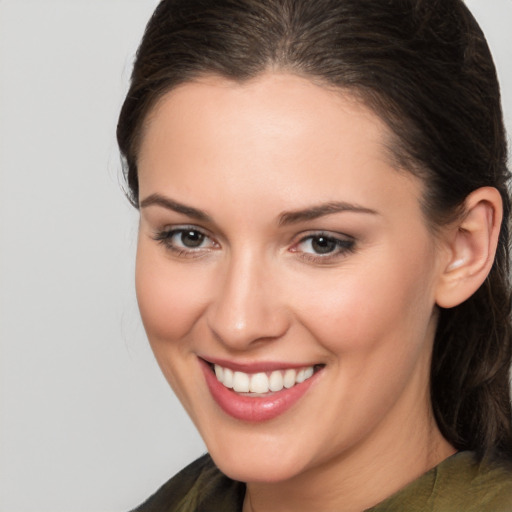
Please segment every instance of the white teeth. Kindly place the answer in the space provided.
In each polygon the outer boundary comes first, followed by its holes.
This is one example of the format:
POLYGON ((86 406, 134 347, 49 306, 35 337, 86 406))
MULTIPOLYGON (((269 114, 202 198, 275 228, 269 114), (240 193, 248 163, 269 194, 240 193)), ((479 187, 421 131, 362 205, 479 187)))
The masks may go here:
POLYGON ((249 392, 250 382, 250 378, 248 374, 239 371, 235 371, 233 375, 233 387, 234 391, 242 393, 249 392))
POLYGON ((224 385, 225 387, 229 388, 233 388, 233 374, 232 370, 231 370, 227 368, 223 369, 223 380, 221 381, 224 385))
POLYGON ((269 390, 269 379, 265 373, 258 373, 251 376, 250 380, 250 384, 249 391, 255 393, 267 393, 269 390))
POLYGON ((283 382, 284 380, 284 387, 288 389, 294 386, 296 381, 297 372, 293 369, 289 369, 285 371, 283 382))
POLYGON ((280 391, 282 390, 284 386, 282 373, 279 371, 275 371, 271 373, 269 383, 269 387, 270 391, 275 392, 280 391))
POLYGON ((285 388, 289 389, 296 385, 305 381, 313 376, 314 370, 313 366, 296 369, 277 370, 268 373, 262 372, 250 374, 225 368, 215 364, 214 369, 217 380, 222 383, 225 387, 230 388, 239 393, 252 393, 260 395, 270 392, 278 392, 285 388))
POLYGON ((305 369, 301 369, 297 374, 296 381, 298 383, 302 383, 305 379, 305 369))
POLYGON ((224 381, 224 369, 218 365, 215 365, 214 368, 216 376, 220 383, 224 381))

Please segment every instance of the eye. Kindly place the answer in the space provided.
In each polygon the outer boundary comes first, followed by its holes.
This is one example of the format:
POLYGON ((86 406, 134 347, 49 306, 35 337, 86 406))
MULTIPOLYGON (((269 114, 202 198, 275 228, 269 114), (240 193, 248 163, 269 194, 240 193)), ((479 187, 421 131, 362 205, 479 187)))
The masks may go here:
POLYGON ((202 246, 206 238, 204 234, 196 230, 185 230, 174 233, 172 237, 173 243, 178 246, 181 246, 185 248, 192 248, 194 249, 202 246))
POLYGON ((292 248, 292 252, 299 252, 308 259, 325 261, 334 257, 341 256, 348 252, 354 251, 355 240, 348 237, 335 236, 330 234, 319 233, 305 236, 292 248))
POLYGON ((164 245, 166 248, 183 256, 189 255, 196 256, 205 251, 217 247, 217 243, 202 231, 194 227, 179 227, 157 232, 154 239, 164 245))
POLYGON ((311 250, 317 254, 327 254, 333 252, 338 246, 337 241, 332 238, 329 238, 325 236, 314 236, 316 237, 311 237, 303 243, 306 247, 311 250))

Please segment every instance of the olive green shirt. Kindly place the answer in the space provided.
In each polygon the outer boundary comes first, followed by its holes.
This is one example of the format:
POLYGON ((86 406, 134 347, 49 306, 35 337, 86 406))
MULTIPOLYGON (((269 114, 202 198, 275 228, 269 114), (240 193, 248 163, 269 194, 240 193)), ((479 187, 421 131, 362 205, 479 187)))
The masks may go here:
MULTIPOLYGON (((449 458, 381 503, 367 510, 366 512, 413 512, 417 511, 440 512, 512 512, 512 468, 487 461, 477 462, 471 452, 460 452, 449 458)), ((209 456, 205 455, 180 472, 133 512, 241 512, 245 493, 245 484, 231 480, 218 470, 209 456)))

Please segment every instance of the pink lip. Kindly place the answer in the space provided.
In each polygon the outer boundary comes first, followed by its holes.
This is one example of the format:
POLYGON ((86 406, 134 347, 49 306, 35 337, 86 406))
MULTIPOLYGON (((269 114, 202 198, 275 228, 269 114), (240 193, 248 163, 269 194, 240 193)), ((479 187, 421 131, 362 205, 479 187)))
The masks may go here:
POLYGON ((206 357, 205 360, 212 364, 216 364, 224 368, 228 368, 234 371, 239 371, 247 373, 270 372, 277 370, 296 369, 304 368, 309 366, 313 366, 315 364, 306 364, 290 363, 271 361, 273 362, 264 362, 246 363, 234 362, 221 359, 206 357))
MULTIPOLYGON (((270 420, 284 413, 298 401, 308 390, 320 372, 315 373, 312 377, 301 383, 297 384, 293 387, 261 397, 254 397, 242 396, 227 388, 218 381, 210 366, 204 360, 199 359, 201 367, 205 376, 206 382, 211 394, 214 399, 224 412, 233 417, 240 420, 250 422, 261 422, 270 420)), ((232 369, 234 365, 230 363, 228 366, 232 369)), ((264 371, 269 371, 267 364, 264 371)), ((278 369, 284 369, 281 365, 278 369)))

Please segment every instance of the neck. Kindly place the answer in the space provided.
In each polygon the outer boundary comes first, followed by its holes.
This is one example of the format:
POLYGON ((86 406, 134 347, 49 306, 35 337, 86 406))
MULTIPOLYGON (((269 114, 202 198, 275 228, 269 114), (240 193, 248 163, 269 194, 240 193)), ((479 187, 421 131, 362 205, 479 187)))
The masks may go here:
POLYGON ((248 483, 243 512, 298 512, 314 510, 343 510, 347 512, 360 512, 379 503, 405 486, 454 453, 455 449, 443 438, 429 409, 420 417, 412 410, 407 423, 383 425, 361 444, 352 448, 326 464, 319 464, 286 481, 268 483, 264 482, 248 483))

